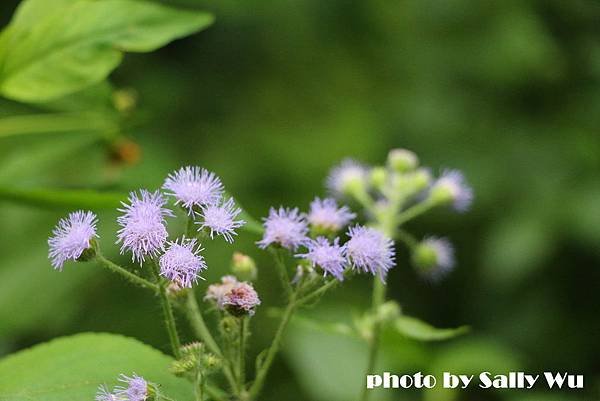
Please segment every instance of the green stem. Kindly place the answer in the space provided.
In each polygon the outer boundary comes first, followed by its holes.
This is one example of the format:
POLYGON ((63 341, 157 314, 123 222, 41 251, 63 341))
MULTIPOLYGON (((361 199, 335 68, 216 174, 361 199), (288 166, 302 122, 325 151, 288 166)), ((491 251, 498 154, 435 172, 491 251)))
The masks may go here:
POLYGON ((151 264, 153 272, 159 288, 159 297, 164 316, 165 324, 169 337, 173 354, 177 360, 181 358, 181 352, 180 350, 181 346, 177 330, 174 316, 170 301, 168 299, 166 286, 164 281, 160 277, 157 263, 153 261, 151 264))
POLYGON ((283 259, 283 256, 280 251, 281 250, 270 247, 269 249, 275 261, 276 266, 278 270, 279 276, 285 291, 288 296, 293 292, 293 290, 287 270, 287 268, 283 259))
POLYGON ((196 374, 195 397, 196 401, 204 401, 205 385, 205 379, 201 369, 198 369, 197 376, 196 374))
POLYGON ((252 400, 256 398, 261 391, 270 368, 276 355, 280 348, 282 340, 283 334, 297 306, 296 297, 296 293, 292 293, 290 300, 285 310, 272 343, 268 350, 264 361, 257 372, 255 380, 249 390, 249 399, 252 400))
POLYGON ((426 212, 437 205, 437 203, 430 200, 426 200, 416 204, 410 207, 399 214, 394 222, 397 227, 412 219, 417 217, 426 212))
POLYGON ((242 316, 239 323, 240 327, 240 334, 239 332, 240 340, 238 358, 239 388, 244 389, 246 380, 245 375, 245 356, 246 344, 247 318, 242 316))
POLYGON ((205 384, 205 391, 207 395, 209 395, 212 400, 219 401, 228 401, 228 396, 220 389, 209 384, 205 384))
MULTIPOLYGON (((219 346, 215 340, 206 324, 199 307, 194 292, 188 292, 185 311, 190 324, 196 335, 199 338, 206 344, 209 350, 219 357, 223 358, 223 353, 219 346)), ((223 372, 228 382, 232 389, 236 389, 237 388, 233 374, 228 364, 223 364, 223 372)))
POLYGON ((124 268, 114 263, 107 259, 98 251, 97 251, 95 259, 99 263, 104 267, 122 276, 132 283, 140 286, 144 288, 149 289, 155 292, 159 292, 159 287, 155 284, 149 281, 130 272, 124 268))
POLYGON ((403 242, 408 248, 413 249, 417 246, 418 246, 419 242, 416 238, 406 231, 401 229, 398 229, 395 234, 396 238, 397 238, 403 242))
MULTIPOLYGON (((379 345, 380 329, 381 331, 380 323, 376 318, 373 324, 371 336, 368 340, 369 345, 367 366, 364 377, 370 374, 374 371, 378 352, 379 345)), ((376 314, 379 308, 385 301, 386 286, 378 277, 374 277, 373 291, 372 296, 372 313, 376 314)), ((363 388, 360 400, 365 401, 369 400, 369 392, 365 385, 363 388)))
POLYGON ((298 306, 303 305, 315 298, 323 294, 338 283, 340 282, 336 279, 332 279, 317 289, 310 293, 304 296, 297 301, 298 306))

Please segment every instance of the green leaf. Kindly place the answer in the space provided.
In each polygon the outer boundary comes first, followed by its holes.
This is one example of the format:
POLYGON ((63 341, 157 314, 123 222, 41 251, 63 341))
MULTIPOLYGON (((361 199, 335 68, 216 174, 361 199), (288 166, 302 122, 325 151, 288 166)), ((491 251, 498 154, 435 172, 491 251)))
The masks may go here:
POLYGON ((154 383, 159 384, 162 392, 169 397, 178 401, 191 401, 193 392, 191 384, 185 380, 177 378, 168 372, 168 366, 172 359, 158 351, 136 340, 117 335, 87 333, 68 337, 60 338, 10 356, 0 361, 0 401, 29 401, 33 400, 54 401, 88 401, 93 399, 99 385, 106 384, 112 387, 117 384, 116 379, 119 374, 131 375, 135 373, 154 383))
POLYGON ((403 315, 395 320, 392 327, 400 333, 409 338, 421 341, 437 341, 449 339, 466 333, 470 329, 466 326, 462 326, 457 328, 442 329, 436 328, 425 322, 413 317, 403 315))
POLYGON ((126 194, 118 193, 100 192, 92 190, 57 190, 35 189, 20 189, 16 188, 0 187, 0 201, 6 201, 15 202, 20 204, 45 208, 62 208, 105 209, 113 209, 119 207, 121 202, 127 198, 126 194))
POLYGON ((63 96, 99 82, 106 78, 109 73, 120 64, 124 52, 147 52, 155 50, 173 40, 190 34, 210 25, 214 19, 210 14, 194 11, 181 10, 145 1, 129 0, 25 0, 17 12, 12 22, 0 36, 0 93, 9 98, 27 102, 43 102, 63 96))

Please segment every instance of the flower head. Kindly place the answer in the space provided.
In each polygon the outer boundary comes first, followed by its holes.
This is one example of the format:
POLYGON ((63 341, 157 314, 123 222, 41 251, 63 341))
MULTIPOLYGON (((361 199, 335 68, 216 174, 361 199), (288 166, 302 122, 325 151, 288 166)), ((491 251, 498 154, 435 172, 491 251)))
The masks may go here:
POLYGON ((123 386, 119 386, 115 388, 115 395, 121 399, 128 401, 143 401, 147 400, 149 394, 148 388, 148 384, 145 379, 135 374, 132 375, 134 376, 130 377, 123 375, 119 376, 119 381, 125 385, 123 386))
POLYGON ((204 258, 199 254, 201 250, 195 239, 187 239, 183 238, 178 242, 170 242, 168 248, 159 260, 160 274, 171 281, 183 287, 191 288, 193 284, 197 282, 200 272, 207 268, 204 258))
POLYGON ((445 238, 427 237, 414 249, 412 257, 413 262, 419 270, 420 274, 435 281, 440 279, 449 273, 453 268, 455 264, 453 245, 445 238))
POLYGON ((218 308, 222 310, 226 309, 236 315, 242 315, 246 314, 253 315, 255 307, 261 303, 261 302, 254 288, 248 283, 239 281, 233 276, 225 276, 221 278, 221 283, 210 285, 204 299, 215 302, 218 308))
POLYGON ((357 216, 346 206, 339 207, 334 199, 328 198, 322 200, 317 197, 310 205, 310 211, 307 217, 308 222, 314 227, 320 229, 334 232, 339 230, 357 216))
POLYGON ((467 211, 473 201, 473 193, 472 189, 467 183, 462 173, 457 170, 445 170, 433 185, 430 191, 430 196, 435 200, 452 203, 455 210, 462 212, 467 211))
POLYGON ((52 235, 48 240, 49 248, 49 257, 54 268, 58 270, 62 270, 64 262, 68 260, 76 260, 81 257, 82 253, 91 246, 91 241, 94 237, 98 237, 96 233, 96 226, 97 218, 95 214, 91 212, 77 211, 69 214, 67 218, 61 219, 53 230, 52 235))
POLYGON ((349 195, 357 189, 365 186, 368 179, 368 171, 366 167, 351 159, 346 159, 339 165, 333 168, 327 178, 326 183, 327 188, 331 191, 331 193, 337 196, 349 195))
POLYGON ((198 167, 187 166, 183 167, 169 175, 163 185, 163 189, 170 191, 168 194, 172 196, 176 199, 176 203, 187 209, 191 215, 195 206, 200 207, 217 203, 221 198, 223 191, 223 186, 219 177, 205 169, 198 167))
POLYGON ((233 287, 239 283, 236 277, 229 275, 221 277, 221 284, 213 284, 208 287, 204 300, 209 301, 214 301, 221 310, 224 306, 225 296, 233 287))
POLYGON ((121 253, 128 251, 132 252, 132 260, 142 263, 146 256, 156 257, 163 248, 168 237, 168 233, 164 223, 167 216, 173 216, 172 212, 164 206, 166 202, 164 198, 158 191, 154 192, 150 192, 146 190, 140 190, 139 195, 133 192, 129 196, 128 203, 123 203, 124 208, 118 210, 123 213, 117 220, 121 228, 118 232, 118 238, 117 243, 121 243, 121 253))
POLYGON ((391 268, 395 266, 395 253, 394 244, 392 240, 388 238, 379 231, 373 228, 356 225, 350 228, 348 232, 350 238, 346 244, 346 253, 351 263, 354 268, 374 275, 378 274, 382 281, 385 281, 387 273, 391 268))
POLYGON ((241 209, 235 206, 233 198, 229 198, 228 200, 220 205, 218 204, 210 204, 202 207, 202 210, 199 214, 204 220, 196 223, 200 225, 200 229, 206 228, 210 229, 210 237, 214 239, 214 235, 222 235, 227 242, 232 243, 233 241, 233 236, 238 234, 234 231, 245 224, 245 221, 235 219, 241 213, 241 209))
POLYGON ((314 240, 307 243, 308 251, 306 254, 298 254, 297 257, 303 257, 310 261, 313 267, 318 266, 322 268, 325 274, 329 273, 336 278, 341 281, 343 280, 343 275, 347 261, 345 254, 346 250, 345 245, 339 246, 339 238, 335 238, 332 244, 324 237, 318 237, 314 240))
POLYGON ((95 397, 95 401, 126 401, 123 397, 119 396, 116 394, 110 392, 109 388, 105 385, 100 385, 102 386, 99 386, 95 397))
POLYGON ((224 295, 223 304, 228 311, 235 315, 252 315, 255 313, 255 309, 261 302, 256 291, 251 284, 244 282, 238 282, 224 295))
POLYGON ((308 241, 307 235, 308 231, 307 223, 303 214, 299 213, 298 208, 290 209, 280 207, 279 209, 271 208, 268 217, 264 219, 265 232, 262 240, 258 242, 259 247, 265 248, 272 244, 277 244, 287 249, 294 250, 308 241))

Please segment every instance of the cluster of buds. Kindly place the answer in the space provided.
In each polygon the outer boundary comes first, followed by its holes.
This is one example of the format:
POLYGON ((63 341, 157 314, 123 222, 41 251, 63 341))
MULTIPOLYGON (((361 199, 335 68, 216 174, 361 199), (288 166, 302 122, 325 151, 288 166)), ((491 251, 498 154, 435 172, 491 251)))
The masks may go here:
POLYGON ((221 358, 220 358, 212 353, 206 351, 204 344, 199 342, 194 342, 181 347, 181 357, 170 364, 170 371, 177 376, 195 375, 198 371, 204 374, 209 374, 219 369, 222 363, 221 358))

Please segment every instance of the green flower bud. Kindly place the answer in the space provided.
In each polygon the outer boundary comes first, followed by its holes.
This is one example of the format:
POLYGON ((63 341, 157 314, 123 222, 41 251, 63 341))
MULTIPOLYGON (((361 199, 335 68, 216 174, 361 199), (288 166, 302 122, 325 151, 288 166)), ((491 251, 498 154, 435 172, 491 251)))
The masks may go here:
POLYGON ((235 276, 241 281, 252 281, 256 280, 257 276, 257 268, 255 262, 252 258, 247 255, 243 254, 239 252, 234 252, 232 259, 231 269, 235 276))
POLYGON ((429 270, 433 268, 437 265, 437 258, 438 260, 436 249, 428 243, 423 242, 416 246, 412 254, 412 261, 415 266, 420 269, 425 270, 429 270))
POLYGON ((415 153, 405 149, 394 149, 389 152, 388 157, 388 164, 390 168, 398 172, 405 172, 414 170, 418 166, 419 160, 415 153))
POLYGON ((383 167, 375 167, 371 170, 370 175, 370 179, 371 185, 375 188, 380 190, 385 186, 387 179, 387 170, 383 167))
POLYGON ((379 306, 377 313, 377 319, 381 322, 390 322, 394 320, 400 316, 401 309, 397 302, 393 301, 388 301, 379 306))

